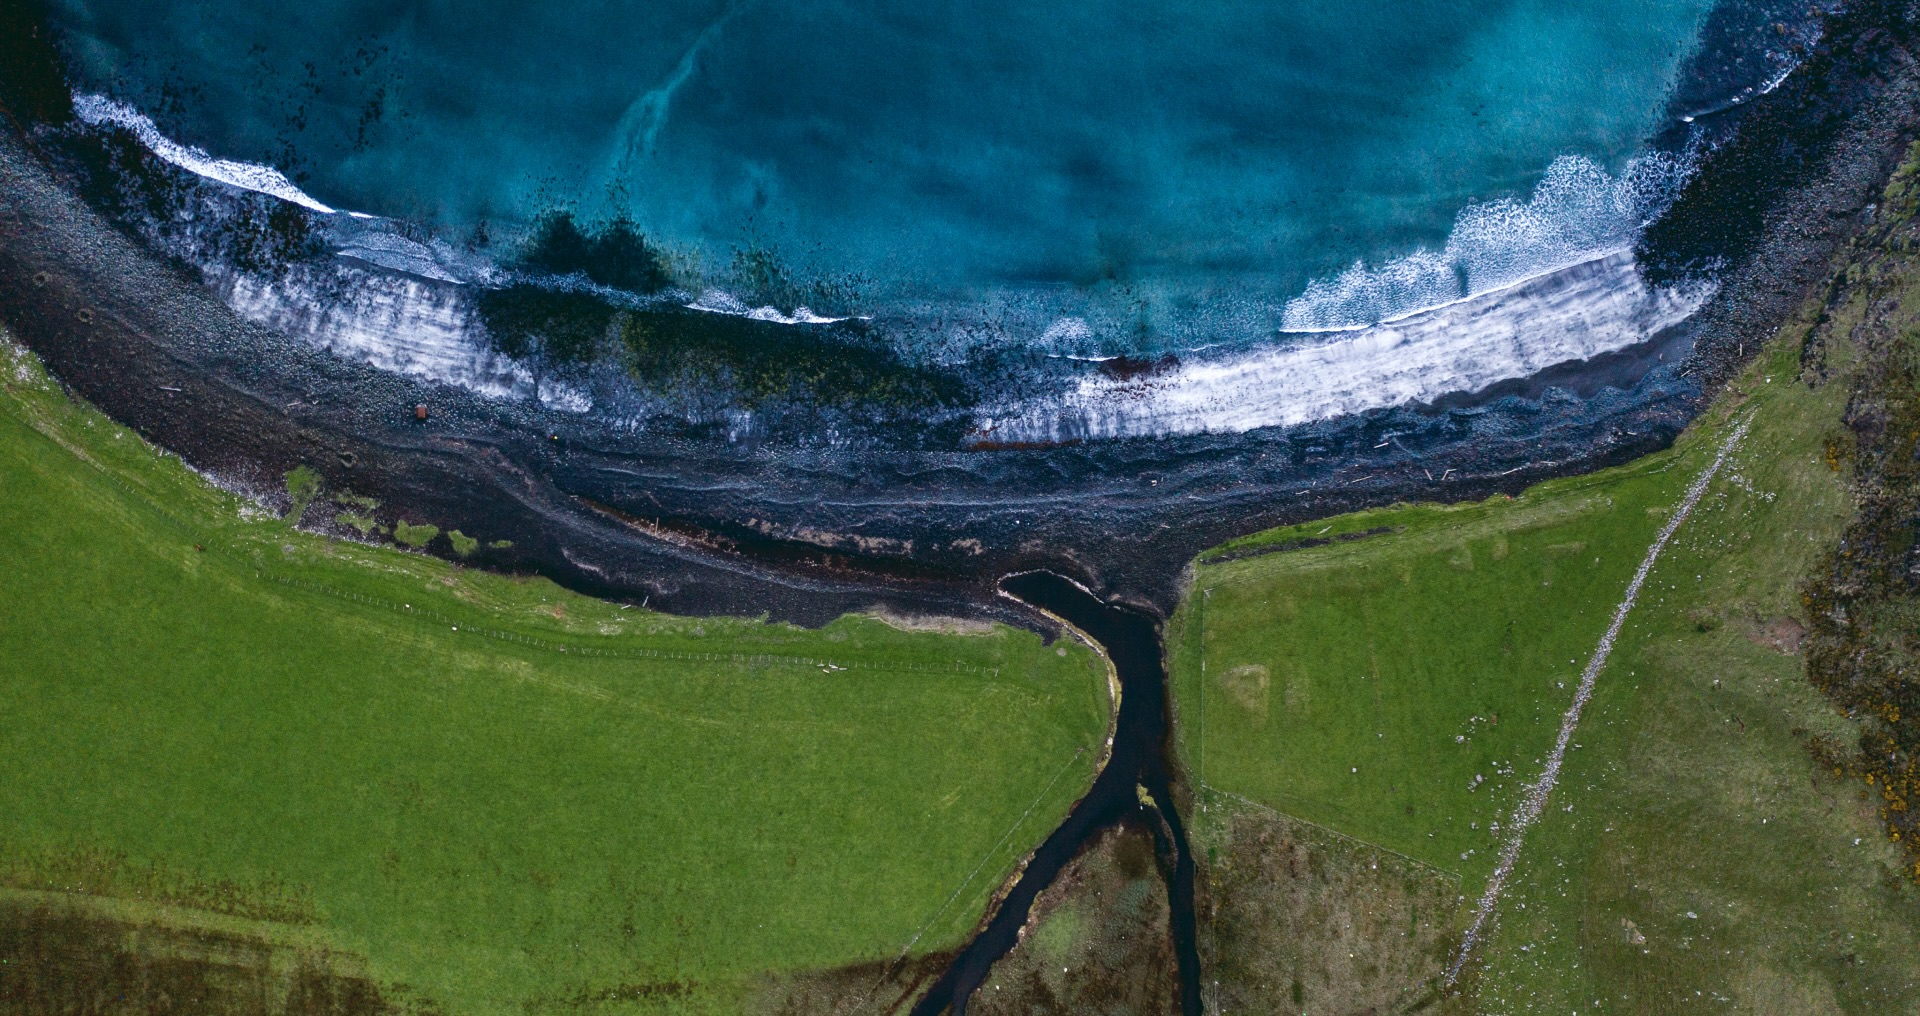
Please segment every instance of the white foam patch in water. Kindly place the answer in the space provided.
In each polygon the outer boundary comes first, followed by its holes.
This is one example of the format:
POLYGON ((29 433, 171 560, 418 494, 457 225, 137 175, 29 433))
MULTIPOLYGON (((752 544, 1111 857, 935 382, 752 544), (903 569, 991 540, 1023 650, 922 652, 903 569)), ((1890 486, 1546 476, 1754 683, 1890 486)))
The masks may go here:
POLYGON ((383 267, 445 282, 460 283, 467 281, 459 275, 443 256, 432 247, 393 233, 367 232, 344 243, 336 252, 342 256, 353 257, 383 267))
MULTIPOLYGON (((297 271, 280 280, 240 273, 215 276, 214 289, 238 315, 346 358, 361 361, 381 369, 459 386, 492 397, 520 396, 534 391, 532 374, 489 349, 473 320, 469 303, 457 289, 424 280, 380 273, 345 270, 326 274, 324 292, 309 274, 297 271)), ((584 412, 593 406, 583 391, 548 383, 537 390, 542 402, 555 408, 584 412)))
POLYGON ((1632 346, 1689 317, 1711 294, 1711 288, 1653 289, 1641 280, 1630 254, 1621 251, 1549 275, 1390 322, 1182 364, 1165 372, 1131 379, 1088 377, 1056 402, 979 423, 980 435, 995 442, 1053 442, 1209 432, 1236 433, 1269 426, 1290 426, 1403 404, 1427 402, 1449 393, 1478 391, 1501 381, 1529 376, 1556 364, 1578 361, 1632 346))
POLYGON ((731 294, 715 289, 709 289, 693 302, 685 305, 688 309, 748 318, 754 320, 783 324, 831 324, 854 319, 847 316, 829 317, 816 314, 808 307, 798 307, 790 315, 771 306, 751 307, 731 294))
POLYGON ((1093 337, 1093 330, 1084 319, 1076 316, 1068 316, 1054 321, 1046 328, 1041 337, 1041 342, 1048 347, 1056 346, 1062 343, 1080 342, 1093 337))
POLYGON ((335 210, 306 194, 277 169, 252 163, 216 158, 199 148, 180 144, 162 134, 150 118, 129 106, 101 95, 76 93, 73 97, 74 111, 79 119, 91 125, 109 124, 126 129, 159 158, 196 175, 235 187, 272 196, 324 214, 333 214, 335 210))
POLYGON ((1335 278, 1315 281, 1285 307, 1284 326, 1287 331, 1318 332, 1366 328, 1498 290, 1630 248, 1636 233, 1665 208, 1691 171, 1691 160, 1656 152, 1633 160, 1618 178, 1590 160, 1572 155, 1556 159, 1525 202, 1507 198, 1471 206, 1460 212, 1445 247, 1438 251, 1422 249, 1373 267, 1359 262, 1335 278))

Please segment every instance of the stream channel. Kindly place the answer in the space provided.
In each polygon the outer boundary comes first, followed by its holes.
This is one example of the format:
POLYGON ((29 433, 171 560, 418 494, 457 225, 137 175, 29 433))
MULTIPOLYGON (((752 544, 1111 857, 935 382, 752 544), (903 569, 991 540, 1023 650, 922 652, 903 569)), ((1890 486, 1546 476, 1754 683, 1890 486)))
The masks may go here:
POLYGON ((968 1000, 989 974, 992 965, 1015 946, 1036 898, 1100 832, 1142 812, 1155 841, 1155 853, 1168 890, 1171 935, 1178 963, 1181 1011, 1186 1016, 1198 1016, 1202 1012, 1194 903, 1195 866, 1171 791, 1170 732, 1166 677, 1158 626, 1149 614, 1102 602, 1086 589, 1054 572, 1034 571, 1005 576, 1000 587, 1011 596, 1064 620, 1101 644, 1114 666, 1121 689, 1111 756, 1087 793, 1040 846, 985 928, 964 948, 913 1009, 913 1016, 964 1015, 968 1000))

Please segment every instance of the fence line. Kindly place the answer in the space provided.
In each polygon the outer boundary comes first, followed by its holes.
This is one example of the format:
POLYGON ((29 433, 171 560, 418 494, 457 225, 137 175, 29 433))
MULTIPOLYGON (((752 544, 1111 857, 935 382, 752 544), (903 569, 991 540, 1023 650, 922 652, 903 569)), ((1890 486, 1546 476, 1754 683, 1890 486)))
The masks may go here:
POLYGON ((1476 908, 1475 916, 1445 977, 1449 986, 1455 982, 1469 957, 1485 924, 1494 912, 1506 881, 1518 860, 1527 829, 1541 816, 1559 775, 1569 743, 1594 688, 1599 673, 1603 669, 1644 584, 1665 547, 1704 496, 1706 490, 1751 425, 1751 415, 1726 438, 1713 461, 1690 484, 1680 505, 1650 546, 1582 676, 1573 701, 1565 712, 1556 743, 1538 779, 1526 789, 1514 816, 1500 860, 1476 908))

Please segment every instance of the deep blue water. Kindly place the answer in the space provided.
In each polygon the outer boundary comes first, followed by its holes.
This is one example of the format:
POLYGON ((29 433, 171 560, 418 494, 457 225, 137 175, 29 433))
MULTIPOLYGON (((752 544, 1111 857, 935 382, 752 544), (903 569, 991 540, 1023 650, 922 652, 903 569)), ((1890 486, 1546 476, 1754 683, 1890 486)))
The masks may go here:
POLYGON ((679 1, 650 3, 174 3, 68 0, 62 19, 86 81, 150 113, 169 134, 216 154, 281 166, 327 204, 430 222, 456 236, 485 219, 503 237, 544 209, 567 205, 589 219, 622 212, 691 261, 718 270, 741 248, 768 249, 805 277, 855 278, 870 305, 1059 292, 1106 307, 1107 330, 1169 331, 1246 302, 1281 304, 1350 265, 1443 246, 1461 209, 1508 195, 1524 199, 1557 157, 1578 156, 1617 176, 1658 125, 1677 72, 1710 5, 1704 0, 1512 0, 1474 4, 1372 0, 1172 5, 1131 1, 1034 3, 679 1))

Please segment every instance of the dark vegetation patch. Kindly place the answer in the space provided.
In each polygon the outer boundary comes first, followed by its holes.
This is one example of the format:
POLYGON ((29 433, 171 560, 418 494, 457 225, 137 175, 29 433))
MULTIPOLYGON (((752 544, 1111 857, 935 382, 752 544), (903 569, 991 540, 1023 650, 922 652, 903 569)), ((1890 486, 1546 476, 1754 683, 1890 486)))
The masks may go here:
POLYGON ((671 277, 659 253, 626 217, 617 217, 590 232, 583 229, 569 211, 549 212, 537 222, 519 259, 522 267, 559 276, 582 275, 594 283, 643 295, 656 292, 670 285, 671 277))
POLYGON ((970 1000, 967 1011, 985 1016, 1096 1016, 1141 1016, 1179 1012, 1177 966, 1170 937, 1168 900, 1149 831, 1126 824, 1103 832, 1036 900, 1024 939, 997 963, 970 1000))
POLYGON ((863 281, 856 277, 814 277, 801 281, 776 254, 763 248, 750 247, 737 250, 729 266, 727 285, 740 297, 755 306, 771 306, 790 314, 804 307, 826 316, 845 316, 853 313, 863 281))
POLYGON ((1441 999, 1439 978, 1458 941, 1459 884, 1453 877, 1395 854, 1272 813, 1256 812, 1216 798, 1195 824, 1202 846, 1201 941, 1208 985, 1208 1011, 1286 1014, 1444 1012, 1454 1003, 1441 999))
POLYGON ((541 358, 557 365, 581 364, 595 359, 605 350, 608 329, 616 308, 594 294, 550 289, 535 285, 525 284, 479 292, 477 307, 496 351, 517 359, 541 358))
POLYGON ((1901 0, 1860 0, 1827 19, 1825 36, 1805 62, 1772 92, 1741 108, 1733 137, 1701 154, 1699 167, 1667 212, 1645 230, 1634 249, 1642 272, 1655 285, 1667 285, 1705 276, 1746 261, 1759 246, 1769 219, 1784 197, 1814 181, 1823 170, 1855 113, 1864 107, 1899 69, 1914 63, 1915 28, 1909 19, 1909 5, 1901 0))
MULTIPOLYGON (((477 307, 496 350, 515 359, 536 360, 565 369, 608 359, 618 362, 641 387, 662 392, 689 390, 732 394, 735 403, 752 407, 783 399, 836 407, 867 403, 907 412, 968 404, 966 387, 957 374, 910 365, 861 323, 787 324, 666 305, 626 308, 596 293, 568 290, 537 283, 522 283, 480 293, 477 307)), ((558 211, 540 218, 516 261, 519 268, 548 275, 582 277, 596 284, 644 296, 664 291, 674 283, 662 251, 647 240, 631 221, 621 216, 595 228, 583 227, 570 212, 558 211)), ((763 250, 738 251, 731 267, 731 285, 756 303, 791 311, 804 306, 834 306, 846 302, 847 294, 827 285, 800 285, 777 259, 763 250)))
POLYGON ((290 924, 313 924, 320 920, 310 887, 290 884, 273 878, 250 880, 207 877, 154 861, 136 861, 119 851, 91 849, 72 851, 14 850, 0 869, 0 886, 39 892, 74 893, 132 899, 155 904, 181 906, 228 916, 290 924))
POLYGON ((838 406, 869 402, 897 410, 924 410, 965 405, 969 400, 966 386, 959 375, 906 363, 876 337, 856 325, 789 325, 673 307, 626 313, 618 324, 618 354, 631 374, 643 384, 728 384, 750 404, 785 397, 811 396, 812 401, 838 406))
POLYGON ((749 1011, 767 1016, 814 1016, 825 1013, 861 1013, 867 1016, 893 1016, 904 1013, 953 959, 952 952, 935 952, 896 962, 872 962, 769 978, 755 998, 749 1011))
POLYGON ((209 252, 220 260, 248 271, 278 273, 289 265, 318 256, 322 250, 312 213, 298 205, 265 196, 243 192, 234 196, 230 214, 205 218, 209 252))
MULTIPOLYGON (((787 324, 667 305, 625 309, 597 294, 525 283, 480 292, 476 305, 495 349, 515 359, 534 360, 565 369, 609 359, 620 364, 639 386, 656 392, 701 391, 730 394, 736 403, 753 408, 782 399, 834 407, 868 404, 899 411, 920 411, 970 405, 969 388, 959 373, 909 364, 861 323, 787 324)), ((597 235, 583 234, 568 216, 548 216, 522 263, 558 274, 578 272, 605 284, 647 293, 665 286, 668 280, 655 255, 631 227, 619 222, 597 235)))
MULTIPOLYGON (((1894 288, 1909 285, 1917 267, 1911 255, 1920 233, 1904 219, 1890 223, 1877 239, 1883 258, 1868 260, 1859 285, 1868 285, 1868 317, 1852 330, 1859 360, 1844 419, 1845 430, 1826 441, 1828 465, 1849 470, 1857 507, 1837 546, 1803 591, 1809 621, 1799 647, 1806 653, 1808 678, 1861 727, 1857 753, 1815 748, 1836 770, 1864 778, 1882 799, 1881 813, 1890 837, 1904 844, 1920 878, 1920 313, 1894 288)), ((1911 213, 1917 186, 1910 167, 1889 186, 1889 207, 1911 213)), ((1826 376, 1825 348, 1811 346, 1804 358, 1810 381, 1826 376)))
POLYGON ((307 209, 264 195, 209 184, 151 154, 129 131, 115 127, 83 127, 74 121, 67 63, 41 0, 0 0, 0 108, 24 130, 41 126, 40 137, 51 143, 42 151, 54 158, 71 184, 91 204, 119 226, 177 257, 188 252, 215 257, 249 270, 274 271, 321 253, 316 221, 307 209))
POLYGON ((1170 352, 1156 359, 1123 355, 1100 361, 1100 371, 1111 379, 1124 382, 1138 380, 1170 372, 1179 366, 1179 358, 1170 352))
POLYGON ((123 229, 189 267, 196 261, 228 264, 246 271, 277 274, 289 266, 324 254, 317 220, 308 209, 270 196, 208 183, 158 158, 125 129, 114 127, 85 127, 61 132, 54 154, 60 166, 89 204, 123 229))
POLYGON ((563 997, 535 1002, 527 1006, 531 1010, 543 1009, 585 1013, 601 1010, 622 1011, 631 1004, 656 1005, 690 998, 695 994, 696 986, 688 982, 667 980, 625 983, 613 986, 578 991, 563 997))
POLYGON ((286 948, 253 936, 117 920, 58 903, 0 899, 0 1014, 26 1016, 112 1012, 193 1016, 426 1016, 438 1010, 417 1001, 397 1002, 369 980, 336 972, 328 954, 286 948))

